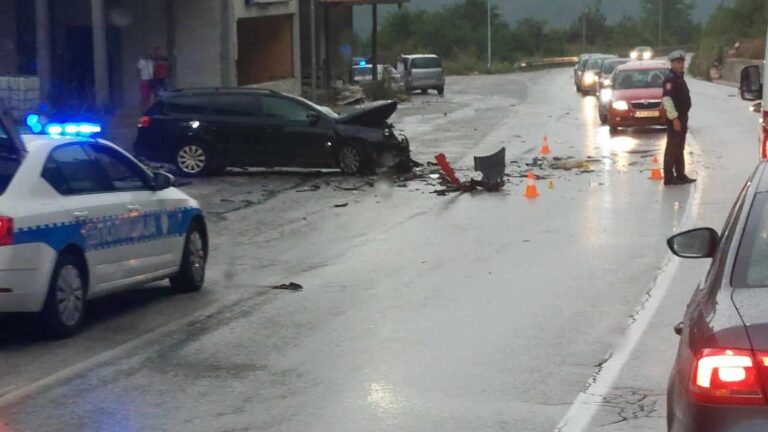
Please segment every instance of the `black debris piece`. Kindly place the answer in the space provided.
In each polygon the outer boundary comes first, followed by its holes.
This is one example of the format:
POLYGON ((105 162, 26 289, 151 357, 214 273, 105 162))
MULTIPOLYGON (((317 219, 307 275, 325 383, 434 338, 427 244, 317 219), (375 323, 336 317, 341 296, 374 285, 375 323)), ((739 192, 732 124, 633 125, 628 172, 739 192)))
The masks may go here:
POLYGON ((294 282, 291 282, 287 284, 283 284, 276 286, 272 287, 272 289, 277 289, 295 291, 301 291, 303 290, 303 286, 294 282))

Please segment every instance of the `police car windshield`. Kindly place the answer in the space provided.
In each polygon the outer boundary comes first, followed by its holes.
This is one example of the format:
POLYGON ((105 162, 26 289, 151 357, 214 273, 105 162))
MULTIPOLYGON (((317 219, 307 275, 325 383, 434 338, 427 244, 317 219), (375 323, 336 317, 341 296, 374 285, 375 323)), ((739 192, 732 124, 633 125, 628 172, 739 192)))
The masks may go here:
POLYGON ((14 143, 1 125, 0 126, 0 196, 4 193, 14 176, 20 164, 20 160, 18 152, 14 143))
POLYGON ((665 78, 669 73, 669 69, 649 69, 645 70, 626 70, 618 72, 614 84, 614 90, 631 89, 654 88, 662 88, 662 85, 665 78))

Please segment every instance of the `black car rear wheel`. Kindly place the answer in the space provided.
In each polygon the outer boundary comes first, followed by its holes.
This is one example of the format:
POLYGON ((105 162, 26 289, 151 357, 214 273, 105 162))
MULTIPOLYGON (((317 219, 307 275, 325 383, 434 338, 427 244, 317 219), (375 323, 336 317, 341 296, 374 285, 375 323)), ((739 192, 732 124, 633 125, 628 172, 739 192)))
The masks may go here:
POLYGON ((181 144, 176 153, 174 162, 181 175, 191 177, 201 176, 210 173, 214 167, 211 153, 205 144, 193 142, 181 144))
POLYGON ((346 144, 339 150, 338 157, 338 165, 343 174, 350 175, 358 174, 362 172, 364 168, 364 157, 359 147, 353 144, 346 144))

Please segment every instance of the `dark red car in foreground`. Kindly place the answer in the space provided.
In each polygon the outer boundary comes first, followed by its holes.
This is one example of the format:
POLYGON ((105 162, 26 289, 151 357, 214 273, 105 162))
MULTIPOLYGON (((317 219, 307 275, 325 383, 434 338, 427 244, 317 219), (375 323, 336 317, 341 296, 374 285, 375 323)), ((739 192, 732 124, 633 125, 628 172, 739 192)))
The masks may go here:
POLYGON ((670 71, 670 65, 664 61, 638 61, 627 63, 618 67, 614 75, 611 100, 608 106, 608 121, 611 131, 615 131, 620 127, 627 128, 631 127, 660 126, 666 125, 666 113, 662 104, 663 82, 670 71))

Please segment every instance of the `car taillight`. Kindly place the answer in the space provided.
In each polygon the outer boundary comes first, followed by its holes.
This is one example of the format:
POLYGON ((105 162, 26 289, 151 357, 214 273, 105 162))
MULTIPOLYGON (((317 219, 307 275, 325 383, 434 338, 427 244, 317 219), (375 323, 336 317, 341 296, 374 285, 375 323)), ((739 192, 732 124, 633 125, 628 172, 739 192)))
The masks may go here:
POLYGON ((695 362, 692 376, 691 389, 693 398, 696 402, 708 404, 751 405, 761 405, 765 404, 761 375, 768 376, 764 375, 768 369, 768 354, 755 354, 749 350, 727 349, 705 349, 700 353, 695 362))
POLYGON ((13 244, 13 236, 14 228, 13 219, 9 217, 0 216, 0 246, 7 246, 13 244))
POLYGON ((139 128, 146 128, 150 126, 151 121, 150 117, 146 116, 142 116, 139 120, 138 125, 139 128))

